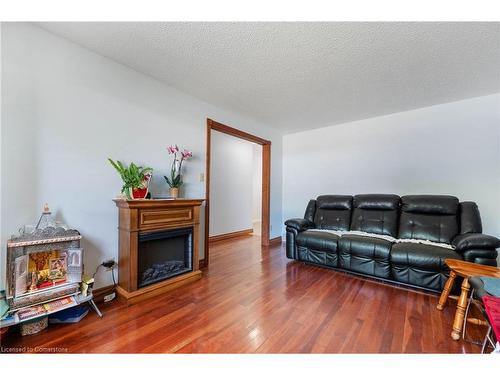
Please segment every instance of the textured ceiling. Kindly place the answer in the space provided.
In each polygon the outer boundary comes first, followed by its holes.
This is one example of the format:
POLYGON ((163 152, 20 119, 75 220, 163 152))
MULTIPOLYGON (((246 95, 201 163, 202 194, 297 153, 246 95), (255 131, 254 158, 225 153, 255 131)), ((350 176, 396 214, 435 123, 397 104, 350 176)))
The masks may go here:
POLYGON ((38 23, 39 26, 219 107, 240 112, 285 132, 289 132, 351 121, 443 103, 500 91, 500 23, 201 23, 106 23, 38 23))

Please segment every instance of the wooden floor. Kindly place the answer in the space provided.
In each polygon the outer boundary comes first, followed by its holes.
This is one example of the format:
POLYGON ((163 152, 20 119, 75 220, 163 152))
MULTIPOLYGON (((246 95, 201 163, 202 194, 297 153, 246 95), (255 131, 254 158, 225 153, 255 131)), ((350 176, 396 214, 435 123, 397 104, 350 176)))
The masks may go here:
MULTIPOLYGON (((439 296, 411 290, 289 260, 285 257, 283 248, 260 249, 260 237, 251 236, 237 241, 223 241, 213 245, 210 251, 210 268, 205 271, 201 280, 151 300, 129 307, 118 302, 102 305, 104 318, 100 319, 92 312, 78 324, 50 325, 48 329, 36 335, 24 337, 13 331, 2 337, 1 347, 25 347, 62 352, 91 352, 160 353, 171 352, 194 353, 284 352, 295 353, 323 352, 334 353, 479 353, 479 346, 450 339, 450 335, 455 305, 453 300, 443 312, 435 309, 439 296)), ((484 331, 474 327, 469 332, 477 339, 482 338, 484 331)))

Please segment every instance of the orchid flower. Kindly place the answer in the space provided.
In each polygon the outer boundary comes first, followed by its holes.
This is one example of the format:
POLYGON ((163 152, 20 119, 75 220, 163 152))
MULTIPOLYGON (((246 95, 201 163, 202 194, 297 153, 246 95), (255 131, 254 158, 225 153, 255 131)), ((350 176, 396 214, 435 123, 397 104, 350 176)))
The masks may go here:
POLYGON ((167 146, 167 150, 170 155, 173 155, 173 159, 171 169, 170 177, 164 176, 167 183, 170 187, 179 187, 183 184, 181 175, 182 165, 183 161, 189 159, 193 157, 193 153, 191 151, 184 149, 180 152, 180 158, 178 158, 179 147, 176 145, 167 146))
POLYGON ((193 155, 191 151, 185 149, 181 152, 182 158, 183 159, 188 159, 192 157, 193 155))
POLYGON ((168 147, 167 146, 167 150, 169 154, 174 154, 179 151, 179 149, 177 145, 172 145, 168 147))

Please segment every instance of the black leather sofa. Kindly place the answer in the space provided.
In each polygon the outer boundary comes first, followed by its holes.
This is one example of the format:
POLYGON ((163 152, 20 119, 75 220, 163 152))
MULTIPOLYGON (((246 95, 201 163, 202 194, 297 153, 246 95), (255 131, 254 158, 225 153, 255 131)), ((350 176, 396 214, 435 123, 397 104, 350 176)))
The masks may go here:
POLYGON ((323 195, 309 202, 303 219, 291 219, 286 221, 286 254, 288 258, 308 263, 324 266, 435 291, 441 291, 450 272, 444 262, 446 258, 462 259, 468 261, 488 265, 497 265, 497 249, 500 245, 500 240, 493 236, 482 234, 482 223, 477 205, 473 202, 460 202, 456 197, 441 195, 410 195, 401 197, 390 194, 367 194, 354 196, 340 195, 323 195))

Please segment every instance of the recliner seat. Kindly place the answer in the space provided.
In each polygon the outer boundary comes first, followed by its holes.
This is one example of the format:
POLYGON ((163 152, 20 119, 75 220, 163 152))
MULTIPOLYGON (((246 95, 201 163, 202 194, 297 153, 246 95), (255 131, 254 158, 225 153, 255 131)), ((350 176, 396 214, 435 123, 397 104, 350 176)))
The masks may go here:
POLYGON ((305 231, 298 234, 297 236, 298 258, 303 261, 317 263, 323 265, 335 267, 337 266, 338 258, 337 249, 339 236, 331 233, 314 231, 305 231))
POLYGON ((367 237, 351 234, 341 236, 340 241, 339 267, 344 269, 388 279, 390 278, 390 252, 392 243, 383 239, 367 237))
MULTIPOLYGON (((398 235, 401 239, 417 239, 428 240, 433 242, 450 244, 452 238, 458 234, 458 221, 457 217, 459 204, 457 197, 445 196, 435 196, 430 199, 425 196, 406 196, 401 198, 401 211, 398 235)), ((391 253, 391 260, 393 267, 393 278, 397 281, 438 290, 442 289, 448 276, 448 269, 443 261, 447 258, 462 259, 454 250, 436 246, 416 243, 398 243, 393 246, 391 253)))
POLYGON ((303 219, 291 219, 286 221, 286 254, 288 258, 388 280, 421 288, 438 291, 442 289, 449 271, 444 262, 446 258, 461 259, 483 264, 496 265, 497 249, 500 245, 500 240, 492 236, 482 234, 481 218, 477 206, 474 202, 460 202, 456 197, 439 195, 413 195, 400 197, 392 194, 365 194, 356 196, 336 195, 323 195, 308 203, 303 219))
POLYGON ((448 258, 457 259, 462 259, 459 254, 453 250, 430 245, 414 243, 395 243, 391 250, 391 257, 392 275, 394 280, 402 283, 429 288, 435 290, 442 290, 449 275, 449 270, 444 261, 448 258))
MULTIPOLYGON (((341 268, 361 273, 364 273, 384 278, 390 278, 390 250, 393 242, 380 238, 366 237, 354 234, 347 234, 342 236, 339 241, 339 263, 341 268)), ((375 197, 371 195, 358 195, 354 197, 353 202, 354 208, 351 221, 350 229, 354 231, 358 231, 395 237, 397 234, 398 214, 399 202, 400 198, 396 195, 384 195, 380 194, 375 197)))

